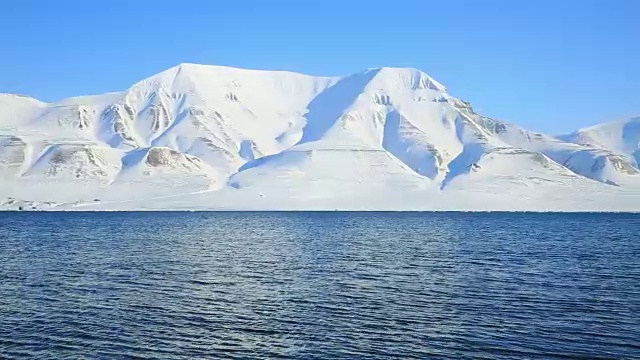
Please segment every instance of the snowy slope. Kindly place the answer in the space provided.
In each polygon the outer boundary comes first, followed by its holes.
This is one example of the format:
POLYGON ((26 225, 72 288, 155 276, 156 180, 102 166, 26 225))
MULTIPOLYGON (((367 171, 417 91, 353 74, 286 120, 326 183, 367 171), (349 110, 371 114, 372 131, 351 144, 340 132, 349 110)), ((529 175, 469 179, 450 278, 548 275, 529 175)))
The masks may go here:
POLYGON ((577 144, 560 140, 544 134, 532 132, 512 124, 499 121, 476 114, 469 106, 465 111, 482 127, 493 136, 514 147, 542 154, 578 175, 604 183, 614 185, 626 183, 637 184, 639 171, 636 163, 613 149, 594 146, 590 144, 577 144))
POLYGON ((469 103, 451 96, 444 86, 419 70, 407 68, 370 69, 343 77, 316 77, 282 71, 260 71, 191 64, 182 64, 139 82, 123 92, 73 98, 50 104, 17 95, 0 95, 0 208, 113 209, 161 208, 197 209, 445 209, 580 210, 584 208, 610 210, 640 210, 640 175, 638 169, 638 118, 622 124, 608 124, 556 138, 476 114, 469 103))
POLYGON ((561 140, 587 146, 601 148, 625 156, 626 160, 637 167, 640 165, 640 117, 636 117, 627 120, 602 124, 587 128, 581 129, 573 133, 559 136, 557 137, 561 140))

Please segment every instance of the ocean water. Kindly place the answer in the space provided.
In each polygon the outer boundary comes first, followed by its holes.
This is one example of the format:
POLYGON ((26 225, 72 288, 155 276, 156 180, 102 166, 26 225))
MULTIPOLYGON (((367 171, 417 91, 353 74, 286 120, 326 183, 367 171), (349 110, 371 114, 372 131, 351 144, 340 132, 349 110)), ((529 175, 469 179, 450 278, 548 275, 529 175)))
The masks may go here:
POLYGON ((640 215, 626 214, 386 213, 0 213, 0 359, 198 359, 202 358, 383 359, 467 359, 640 358, 640 215))

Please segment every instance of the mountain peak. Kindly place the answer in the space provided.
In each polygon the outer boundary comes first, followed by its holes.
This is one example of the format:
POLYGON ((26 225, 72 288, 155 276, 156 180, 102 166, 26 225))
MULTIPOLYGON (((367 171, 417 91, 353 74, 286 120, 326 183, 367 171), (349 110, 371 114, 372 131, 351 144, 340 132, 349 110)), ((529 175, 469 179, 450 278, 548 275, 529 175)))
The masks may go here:
POLYGON ((366 71, 377 71, 375 78, 382 79, 387 85, 391 85, 394 81, 396 85, 407 86, 412 89, 429 89, 444 92, 446 92, 446 87, 421 70, 415 68, 405 67, 382 67, 378 68, 369 69, 366 71))
POLYGON ((38 103, 42 103, 41 101, 32 97, 26 95, 18 94, 4 93, 0 93, 0 99, 8 101, 10 100, 21 101, 31 102, 38 103))
POLYGON ((444 92, 446 87, 421 70, 409 67, 385 67, 371 68, 345 76, 316 76, 284 70, 262 70, 241 68, 218 65, 200 64, 184 62, 174 66, 144 80, 139 83, 170 84, 185 82, 191 83, 200 79, 207 78, 211 80, 222 81, 226 79, 249 76, 262 79, 287 77, 326 80, 332 79, 336 81, 361 74, 367 74, 383 84, 407 86, 414 89, 426 88, 444 92), (371 76, 373 71, 375 75, 371 76))

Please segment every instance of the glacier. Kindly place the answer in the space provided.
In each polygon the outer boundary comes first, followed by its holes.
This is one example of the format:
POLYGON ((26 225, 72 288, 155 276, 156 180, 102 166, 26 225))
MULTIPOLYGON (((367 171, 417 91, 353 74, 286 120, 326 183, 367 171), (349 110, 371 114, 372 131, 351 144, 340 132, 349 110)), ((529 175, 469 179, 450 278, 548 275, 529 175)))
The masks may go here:
POLYGON ((0 209, 47 210, 282 210, 551 211, 640 211, 640 117, 586 128, 570 134, 551 136, 476 113, 470 103, 450 95, 444 85, 415 68, 372 68, 345 77, 319 77, 283 71, 266 71, 197 64, 181 64, 139 82, 122 92, 70 98, 53 104, 15 94, 0 94, 0 209))

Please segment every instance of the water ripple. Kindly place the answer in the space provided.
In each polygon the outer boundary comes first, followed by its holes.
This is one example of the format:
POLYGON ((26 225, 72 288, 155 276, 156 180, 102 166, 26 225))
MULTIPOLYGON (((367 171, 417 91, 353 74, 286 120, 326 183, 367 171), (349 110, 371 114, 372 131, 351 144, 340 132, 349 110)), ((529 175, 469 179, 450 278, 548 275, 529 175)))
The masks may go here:
POLYGON ((0 357, 10 359, 54 358, 59 359, 110 359, 279 358, 310 359, 399 358, 548 359, 640 359, 640 215, 625 214, 469 214, 389 213, 132 213, 90 214, 2 213, 0 220, 0 357))

